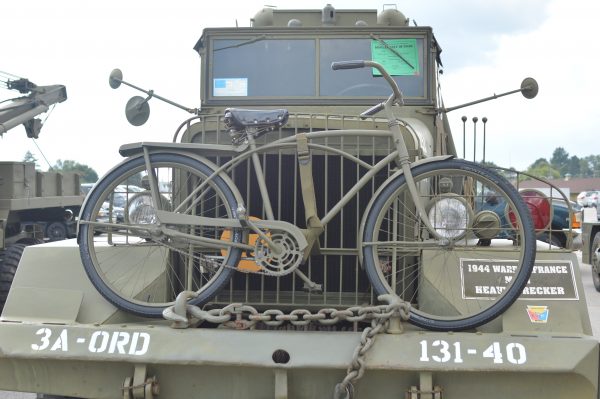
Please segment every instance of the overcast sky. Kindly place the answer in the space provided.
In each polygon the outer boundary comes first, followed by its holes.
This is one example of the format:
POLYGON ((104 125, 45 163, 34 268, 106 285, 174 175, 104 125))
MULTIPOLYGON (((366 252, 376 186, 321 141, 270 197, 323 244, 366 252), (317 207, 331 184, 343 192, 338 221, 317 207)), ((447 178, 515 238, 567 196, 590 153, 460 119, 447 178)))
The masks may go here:
MULTIPOLYGON (((39 85, 62 84, 67 86, 69 100, 56 106, 47 119, 37 144, 52 165, 59 159, 69 159, 89 165, 101 175, 121 159, 117 151, 120 144, 144 140, 170 141, 175 129, 189 114, 158 101, 152 101, 150 121, 142 127, 130 127, 124 116, 125 102, 137 92, 127 88, 110 89, 107 76, 116 66, 123 70, 125 80, 190 107, 199 107, 199 57, 193 48, 204 27, 249 26, 249 20, 265 5, 265 0, 214 2, 199 1, 107 0, 96 2, 57 0, 29 0, 2 3, 0 33, 0 70, 27 78, 39 85)), ((467 141, 472 143, 473 117, 488 117, 486 159, 502 166, 524 169, 540 157, 549 159, 557 146, 563 146, 569 154, 581 157, 600 153, 600 113, 596 99, 600 81, 597 73, 600 2, 596 0, 515 0, 490 1, 472 0, 403 0, 397 4, 400 11, 420 25, 431 26, 443 50, 444 73, 441 84, 444 101, 447 107, 518 88, 524 77, 535 76, 540 86, 539 96, 531 101, 516 95, 448 113, 455 141, 462 157, 462 115, 468 116, 467 141)), ((48 168, 39 150, 26 136, 23 128, 17 127, 0 138, 0 161, 21 160, 28 150, 34 153, 43 169, 48 168)), ((327 1, 269 1, 268 4, 283 8, 322 8, 327 1)), ((382 8, 384 2, 344 0, 331 2, 335 8, 382 8)), ((14 96, 15 92, 0 89, 0 100, 14 96)), ((477 160, 482 158, 482 139, 478 138, 477 160)), ((467 144, 467 159, 473 159, 473 146, 467 144)), ((480 121, 477 134, 483 135, 480 121)))

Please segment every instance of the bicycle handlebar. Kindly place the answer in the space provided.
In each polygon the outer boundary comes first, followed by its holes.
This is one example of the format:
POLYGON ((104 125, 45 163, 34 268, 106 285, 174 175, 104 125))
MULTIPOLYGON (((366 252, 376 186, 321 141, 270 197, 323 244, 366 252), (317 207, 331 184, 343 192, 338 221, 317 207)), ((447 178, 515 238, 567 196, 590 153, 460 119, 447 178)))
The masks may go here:
POLYGON ((352 69, 361 68, 365 67, 365 61, 361 60, 354 60, 352 61, 345 61, 333 62, 331 65, 332 70, 348 69, 352 69))
MULTIPOLYGON (((378 70, 391 87, 394 93, 391 99, 393 103, 398 103, 399 105, 403 105, 403 95, 395 80, 389 74, 382 65, 374 61, 356 60, 344 61, 333 62, 331 65, 332 70, 350 69, 354 69, 368 67, 372 67, 378 70)), ((385 106, 385 101, 372 107, 361 114, 361 118, 372 115, 382 110, 385 106)))
POLYGON ((371 116, 379 112, 384 109, 385 105, 384 101, 368 109, 360 114, 360 118, 364 119, 365 118, 369 116, 371 116))

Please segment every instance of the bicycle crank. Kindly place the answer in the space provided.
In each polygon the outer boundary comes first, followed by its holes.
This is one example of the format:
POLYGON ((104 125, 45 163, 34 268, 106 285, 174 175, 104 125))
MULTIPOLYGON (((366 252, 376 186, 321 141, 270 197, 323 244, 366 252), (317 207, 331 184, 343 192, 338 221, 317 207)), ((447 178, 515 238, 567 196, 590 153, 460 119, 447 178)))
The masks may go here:
POLYGON ((293 271, 302 263, 303 255, 303 249, 293 235, 284 231, 269 231, 269 243, 262 238, 258 238, 255 244, 254 259, 257 265, 261 267, 263 273, 273 276, 282 276, 288 274, 293 271))

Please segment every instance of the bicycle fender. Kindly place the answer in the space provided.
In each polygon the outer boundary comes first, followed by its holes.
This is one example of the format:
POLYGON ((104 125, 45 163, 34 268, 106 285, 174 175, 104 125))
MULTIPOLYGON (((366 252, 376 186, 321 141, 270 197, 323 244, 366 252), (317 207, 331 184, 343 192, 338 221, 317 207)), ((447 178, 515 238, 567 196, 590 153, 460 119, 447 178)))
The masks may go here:
POLYGON ((209 154, 220 153, 224 155, 236 155, 246 150, 249 145, 238 145, 238 146, 219 144, 191 143, 156 142, 136 142, 122 145, 119 149, 119 153, 125 157, 131 157, 143 152, 144 147, 149 149, 149 151, 178 152, 182 150, 187 153, 198 154, 209 154))
MULTIPOLYGON (((359 245, 358 252, 360 268, 363 268, 362 243, 362 240, 366 218, 369 213, 372 206, 381 193, 394 179, 403 174, 403 170, 398 170, 386 179, 385 181, 377 190, 373 195, 362 215, 358 233, 357 242, 359 245)), ((421 159, 411 164, 411 169, 418 166, 425 164, 447 160, 456 157, 453 155, 444 155, 442 156, 438 156, 421 159)))
MULTIPOLYGON (((188 150, 185 148, 180 148, 179 145, 167 147, 162 146, 163 143, 156 143, 162 145, 159 147, 149 147, 149 153, 166 152, 185 156, 193 158, 206 164, 210 168, 215 171, 219 168, 215 163, 204 157, 188 150)), ((110 169, 99 181, 123 164, 133 159, 143 157, 144 143, 136 143, 129 145, 131 150, 130 155, 124 160, 110 169), (137 150, 133 151, 134 145, 137 150)), ((222 171, 219 175, 231 189, 235 197, 238 204, 245 207, 244 201, 236 185, 226 173, 222 171)), ((85 208, 88 201, 89 195, 87 195, 84 200, 80 209, 79 217, 81 218, 81 214, 85 208)), ((79 237, 79 231, 75 234, 79 237)))

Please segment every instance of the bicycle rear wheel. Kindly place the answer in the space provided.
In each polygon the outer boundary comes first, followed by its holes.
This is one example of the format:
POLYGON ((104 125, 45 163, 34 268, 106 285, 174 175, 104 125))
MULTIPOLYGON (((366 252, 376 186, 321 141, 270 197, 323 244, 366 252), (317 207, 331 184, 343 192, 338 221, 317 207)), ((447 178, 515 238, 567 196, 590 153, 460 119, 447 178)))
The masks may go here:
POLYGON ((171 305, 178 294, 184 290, 196 292, 198 296, 188 302, 199 306, 212 299, 230 279, 240 258, 241 250, 231 247, 225 248, 211 247, 192 238, 199 237, 240 242, 243 234, 236 229, 229 231, 224 228, 181 223, 167 226, 171 234, 161 229, 156 216, 156 208, 177 213, 215 218, 236 218, 238 204, 233 191, 222 178, 207 179, 213 172, 212 168, 200 160, 179 154, 159 153, 149 155, 153 173, 158 183, 160 204, 155 206, 147 181, 149 176, 143 157, 132 158, 125 161, 100 180, 91 191, 81 214, 79 229, 80 254, 85 270, 94 286, 110 302, 122 310, 145 317, 161 317, 164 308, 171 305), (204 182, 205 186, 196 193, 192 192, 204 182))
POLYGON ((412 304, 409 322, 424 328, 442 331, 471 329, 491 321, 507 309, 518 297, 527 283, 534 264, 536 241, 529 211, 516 189, 505 179, 496 173, 481 166, 467 161, 452 159, 423 164, 412 169, 413 176, 428 218, 437 233, 438 237, 428 232, 416 211, 404 175, 397 176, 379 193, 368 212, 362 237, 363 263, 376 294, 393 293, 412 304))

